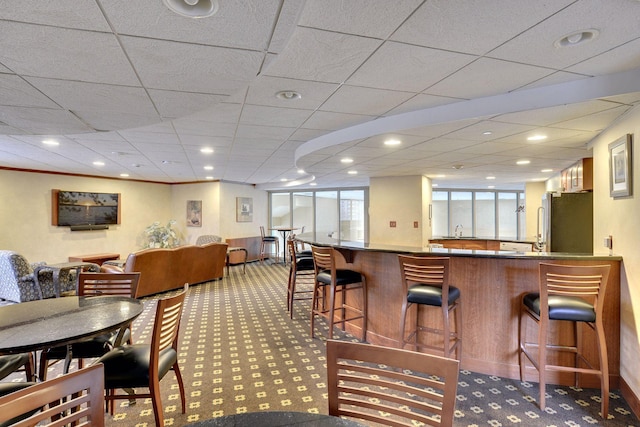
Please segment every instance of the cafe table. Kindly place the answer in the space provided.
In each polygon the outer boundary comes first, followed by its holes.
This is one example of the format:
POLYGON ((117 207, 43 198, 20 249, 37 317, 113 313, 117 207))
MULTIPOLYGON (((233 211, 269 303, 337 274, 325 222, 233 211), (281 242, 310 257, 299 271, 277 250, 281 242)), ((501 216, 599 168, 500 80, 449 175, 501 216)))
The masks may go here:
POLYGON ((283 238, 283 264, 286 264, 287 250, 287 234, 299 229, 300 228, 290 227, 275 227, 273 228, 269 228, 270 231, 276 231, 280 232, 283 238))
MULTIPOLYGON (((64 345, 68 346, 63 372, 68 372, 71 357, 71 345, 75 342, 118 329, 129 324, 143 312, 143 303, 136 299, 118 296, 98 296, 84 297, 71 296, 59 298, 52 298, 9 305, 0 307, 0 354, 7 354, 31 352, 64 345)), ((122 340, 119 335, 115 341, 122 340)))
POLYGON ((263 411, 259 412, 251 412, 231 415, 213 418, 188 424, 188 427, 278 427, 294 426, 317 427, 361 427, 364 425, 357 422, 330 415, 291 411, 263 411))

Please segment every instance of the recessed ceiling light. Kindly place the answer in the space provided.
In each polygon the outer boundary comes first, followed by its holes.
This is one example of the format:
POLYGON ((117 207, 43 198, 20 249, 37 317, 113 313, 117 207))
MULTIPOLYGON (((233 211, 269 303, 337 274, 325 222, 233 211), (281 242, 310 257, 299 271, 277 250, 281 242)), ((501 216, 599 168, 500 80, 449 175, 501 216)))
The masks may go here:
POLYGON ((214 15, 218 10, 219 5, 217 0, 163 0, 164 4, 172 11, 182 16, 193 18, 205 18, 214 15))
POLYGON ((455 164, 457 165, 453 165, 452 168, 458 170, 462 169, 465 167, 461 164, 455 164))
POLYGON ((165 164, 173 164, 173 161, 167 160, 162 160, 162 162, 160 163, 165 164))
POLYGON ((280 181, 282 182, 286 182, 289 181, 285 178, 281 178, 280 181))
POLYGON ((42 143, 46 145, 53 146, 59 146, 59 142, 54 140, 43 140, 42 143))
POLYGON ((438 184, 432 184, 432 187, 438 187, 438 184))
POLYGON ((318 184, 315 182, 313 182, 308 185, 312 186, 316 186, 318 184))
POLYGON ((201 148, 200 152, 206 154, 210 154, 214 152, 214 149, 213 149, 209 147, 204 147, 202 148, 201 148))
POLYGON ((543 140, 548 138, 546 137, 548 136, 544 135, 536 134, 538 135, 533 135, 527 138, 528 141, 538 141, 543 140))
POLYGON ((129 177, 129 174, 127 173, 122 173, 118 176, 123 177, 129 177))
POLYGON ((490 131, 486 131, 481 134, 485 135, 490 135, 493 133, 490 131))
POLYGON ((349 173, 347 174, 352 175, 356 175, 358 172, 354 170, 351 170, 347 172, 349 173))
POLYGON ((301 98, 301 94, 299 92, 291 90, 285 90, 276 93, 276 97, 280 99, 287 100, 294 100, 299 99, 301 98))
POLYGON ((342 158, 341 160, 341 164, 342 163, 348 164, 353 163, 354 160, 350 158, 342 158))
POLYGON ((495 187, 495 185, 490 185, 486 188, 490 189, 494 189, 495 187))
POLYGON ((553 169, 542 169, 541 172, 544 173, 548 173, 553 172, 553 169))
POLYGON ((389 139, 385 141, 384 140, 384 145, 390 146, 394 146, 402 144, 401 143, 401 141, 397 139, 389 139))
POLYGON ((599 31, 594 29, 588 29, 574 32, 564 36, 554 42, 554 46, 557 48, 561 48, 579 45, 580 44, 591 41, 599 35, 599 31))
POLYGON ((94 160, 93 165, 98 166, 103 166, 106 164, 102 161, 95 161, 94 160))
POLYGON ((298 169, 297 172, 299 174, 303 174, 306 172, 302 169, 298 169))
POLYGON ((214 168, 213 166, 207 165, 208 166, 204 166, 204 170, 213 170, 214 168))
POLYGON ((486 179, 489 180, 494 180, 497 178, 494 176, 487 176, 486 179))
POLYGON ((213 180, 214 179, 213 176, 206 176, 205 180, 206 179, 209 180, 213 180))
POLYGON ((530 160, 520 160, 515 163, 518 165, 526 165, 531 163, 530 160))

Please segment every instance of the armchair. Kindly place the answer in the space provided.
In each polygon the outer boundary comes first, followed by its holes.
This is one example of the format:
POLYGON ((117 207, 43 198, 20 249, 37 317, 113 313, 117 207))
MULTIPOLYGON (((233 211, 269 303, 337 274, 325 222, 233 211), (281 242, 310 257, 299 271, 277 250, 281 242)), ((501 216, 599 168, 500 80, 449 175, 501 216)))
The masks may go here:
MULTIPOLYGON (((56 296, 53 283, 53 271, 45 268, 40 270, 38 276, 39 287, 34 277, 34 266, 38 264, 31 264, 21 255, 15 252, 7 250, 0 250, 0 298, 14 302, 23 302, 56 296)), ((75 276, 67 271, 60 272, 60 290, 63 291, 75 290, 75 276)))

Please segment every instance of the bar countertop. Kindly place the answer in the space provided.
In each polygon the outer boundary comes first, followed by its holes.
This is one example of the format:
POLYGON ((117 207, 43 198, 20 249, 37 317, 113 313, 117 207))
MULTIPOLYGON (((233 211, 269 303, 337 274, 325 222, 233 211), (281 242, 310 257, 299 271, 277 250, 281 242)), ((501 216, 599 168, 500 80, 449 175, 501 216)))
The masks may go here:
POLYGON ((428 246, 422 247, 394 245, 390 245, 377 243, 368 243, 352 241, 344 241, 328 238, 313 240, 307 238, 303 235, 298 235, 296 238, 310 245, 331 246, 338 249, 355 250, 362 250, 374 252, 389 252, 406 254, 448 256, 457 257, 461 256, 466 257, 516 259, 563 260, 569 260, 596 261, 600 260, 613 261, 621 261, 622 257, 617 255, 597 254, 584 254, 549 252, 528 252, 489 250, 433 248, 428 246))

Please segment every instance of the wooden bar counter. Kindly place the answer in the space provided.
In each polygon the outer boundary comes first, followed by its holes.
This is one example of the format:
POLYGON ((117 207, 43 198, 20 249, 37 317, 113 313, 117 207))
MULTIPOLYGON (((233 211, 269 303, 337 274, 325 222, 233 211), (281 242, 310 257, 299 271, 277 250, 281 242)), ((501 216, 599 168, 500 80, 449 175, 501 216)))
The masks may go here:
MULTIPOLYGON (((306 243, 333 247, 341 255, 337 257, 338 268, 348 266, 363 273, 366 277, 368 290, 368 309, 367 342, 398 348, 402 294, 398 254, 408 254, 418 256, 447 256, 451 258, 450 265, 451 283, 461 290, 462 324, 462 347, 461 368, 481 373, 517 379, 519 375, 518 354, 518 320, 521 297, 526 292, 538 292, 538 266, 541 261, 571 265, 611 265, 605 298, 604 320, 607 342, 611 387, 615 389, 619 384, 620 308, 620 256, 595 256, 558 253, 419 248, 332 241, 315 242, 301 238, 306 243)), ((592 329, 582 326, 582 350, 593 365, 598 366, 597 348, 592 329)), ((552 322, 554 329, 551 336, 558 334, 563 341, 572 342, 572 332, 567 322, 552 322)), ((551 371, 548 375, 552 383, 573 385, 573 375, 553 376, 551 371)), ((582 376, 580 386, 599 388, 599 380, 593 376, 582 376)), ((536 370, 529 366, 525 379, 537 382, 536 370)), ((442 322, 436 313, 426 321, 442 322)), ((533 339, 536 329, 531 323, 528 332, 533 339)), ((355 323, 349 326, 355 335, 360 335, 355 323)))

